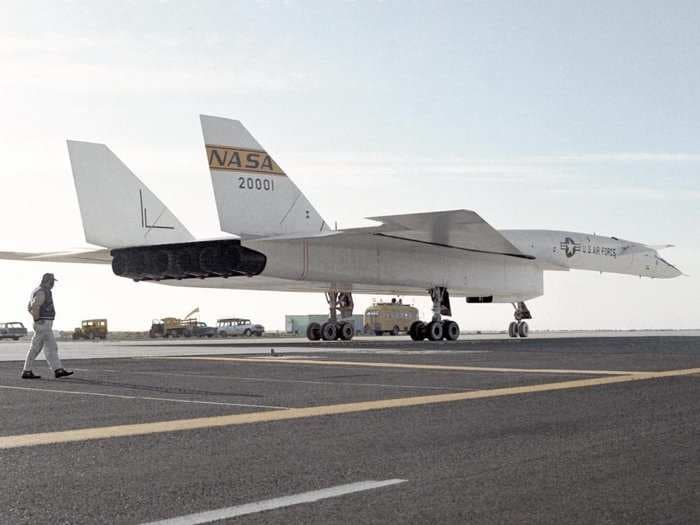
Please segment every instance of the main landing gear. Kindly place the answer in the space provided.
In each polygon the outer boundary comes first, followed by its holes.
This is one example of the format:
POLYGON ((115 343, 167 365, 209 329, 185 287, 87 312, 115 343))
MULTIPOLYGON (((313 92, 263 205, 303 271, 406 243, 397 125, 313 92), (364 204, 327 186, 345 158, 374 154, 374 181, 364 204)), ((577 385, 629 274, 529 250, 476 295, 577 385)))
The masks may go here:
POLYGON ((431 322, 416 321, 412 323, 409 329, 409 334, 412 340, 417 341, 421 341, 427 338, 429 341, 438 341, 444 339, 451 341, 458 340, 460 333, 460 329, 458 324, 451 320, 443 320, 442 315, 451 316, 451 310, 448 290, 443 287, 437 287, 430 290, 429 291, 433 304, 433 316, 431 322))
POLYGON ((532 319, 532 315, 524 302, 513 303, 515 320, 509 324, 508 333, 511 338, 519 337, 524 338, 528 337, 529 333, 529 328, 527 323, 522 319, 532 319))
POLYGON ((345 321, 344 319, 352 318, 354 304, 351 292, 344 292, 330 291, 325 294, 329 307, 329 320, 321 324, 314 322, 310 323, 307 328, 307 338, 312 341, 317 341, 321 339, 328 341, 340 339, 340 340, 349 341, 355 336, 355 330, 352 321, 345 321), (337 319, 339 314, 340 320, 337 319))

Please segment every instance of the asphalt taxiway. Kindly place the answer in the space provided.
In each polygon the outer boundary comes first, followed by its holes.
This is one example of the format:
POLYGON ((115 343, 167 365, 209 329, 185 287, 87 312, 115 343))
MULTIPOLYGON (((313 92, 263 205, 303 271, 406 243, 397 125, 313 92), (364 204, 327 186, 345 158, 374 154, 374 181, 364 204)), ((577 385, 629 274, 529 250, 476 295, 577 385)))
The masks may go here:
MULTIPOLYGON (((76 370, 75 377, 29 381, 18 378, 26 343, 0 343, 0 523, 320 523, 562 523, 700 523, 700 337, 684 336, 544 338, 523 340, 489 338, 442 344, 378 338, 338 344, 286 340, 101 343, 64 343, 65 365, 76 370)), ((43 361, 34 370, 47 376, 43 361)))

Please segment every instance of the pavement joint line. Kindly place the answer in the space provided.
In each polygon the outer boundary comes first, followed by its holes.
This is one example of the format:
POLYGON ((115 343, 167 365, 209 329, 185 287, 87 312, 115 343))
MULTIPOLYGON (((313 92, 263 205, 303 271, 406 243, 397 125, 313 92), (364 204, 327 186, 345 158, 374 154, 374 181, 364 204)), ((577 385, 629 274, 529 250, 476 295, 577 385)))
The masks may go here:
POLYGON ((159 521, 150 522, 142 525, 198 525, 262 512, 307 503, 311 503, 326 499, 382 488, 407 482, 404 478, 378 481, 370 480, 336 486, 324 489, 306 492, 294 495, 286 496, 230 507, 196 513, 159 521))
POLYGON ((265 355, 253 355, 248 357, 252 360, 308 360, 327 359, 329 356, 323 356, 315 355, 311 356, 303 355, 286 355, 282 354, 272 355, 267 354, 265 355))
MULTIPOLYGON (((237 376, 230 376, 203 374, 193 374, 161 372, 129 371, 129 374, 146 375, 166 376, 194 378, 207 378, 229 380, 237 380, 255 382, 262 382, 323 385, 380 387, 387 388, 413 389, 420 390, 447 390, 456 391, 475 390, 475 388, 465 387, 459 388, 455 387, 435 386, 391 384, 324 381, 302 380, 270 378, 261 378, 237 376)), ((85 372, 94 372, 123 373, 123 371, 100 369, 73 369, 85 372)))
POLYGON ((5 449, 123 437, 141 436, 151 434, 215 428, 325 416, 356 413, 396 408, 413 407, 441 403, 509 396, 542 392, 566 390, 630 382, 700 374, 700 368, 637 373, 621 376, 609 376, 540 384, 454 393, 438 394, 406 398, 399 398, 281 410, 157 422, 70 430, 20 435, 0 436, 0 450, 5 449))
POLYGON ((252 363, 265 363, 300 364, 334 366, 347 366, 425 370, 448 371, 463 371, 509 373, 528 373, 570 375, 609 375, 613 376, 622 375, 629 375, 647 372, 641 371, 580 370, 574 369, 530 369, 495 367, 482 367, 451 365, 414 364, 382 362, 340 361, 335 361, 300 359, 301 360, 287 359, 277 361, 273 358, 264 360, 258 359, 231 357, 180 356, 179 356, 167 356, 159 359, 233 362, 252 363))
POLYGON ((169 402, 192 404, 198 404, 252 408, 259 408, 283 410, 289 409, 291 407, 274 406, 238 403, 180 399, 144 396, 134 396, 93 392, 73 391, 54 389, 0 385, 0 389, 11 390, 33 391, 74 395, 81 395, 129 400, 139 400, 169 402))

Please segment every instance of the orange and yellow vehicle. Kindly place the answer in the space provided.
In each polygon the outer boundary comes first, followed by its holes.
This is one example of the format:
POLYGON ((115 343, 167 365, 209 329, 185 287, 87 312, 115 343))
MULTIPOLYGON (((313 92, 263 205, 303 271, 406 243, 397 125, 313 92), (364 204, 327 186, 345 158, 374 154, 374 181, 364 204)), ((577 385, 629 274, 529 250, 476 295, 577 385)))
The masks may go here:
POLYGON ((408 333, 410 326, 413 322, 418 320, 419 314, 418 309, 410 305, 403 304, 401 299, 392 299, 390 303, 378 302, 366 309, 364 317, 364 325, 365 333, 369 334, 382 335, 386 333, 393 335, 398 335, 401 333, 408 333))
POLYGON ((89 340, 100 339, 105 340, 108 334, 108 326, 107 319, 91 319, 89 320, 83 320, 80 327, 75 328, 72 337, 75 340, 84 339, 89 340))

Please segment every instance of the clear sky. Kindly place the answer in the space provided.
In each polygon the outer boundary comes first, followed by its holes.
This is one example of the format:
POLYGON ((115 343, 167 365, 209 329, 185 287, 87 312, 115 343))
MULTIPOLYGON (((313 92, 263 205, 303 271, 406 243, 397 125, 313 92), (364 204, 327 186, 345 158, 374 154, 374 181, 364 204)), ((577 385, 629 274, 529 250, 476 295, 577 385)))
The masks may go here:
MULTIPOLYGON (((531 328, 700 328, 700 108, 700 4, 696 2, 597 1, 369 2, 59 2, 3 1, 0 16, 0 250, 52 250, 85 246, 65 142, 68 138, 106 143, 176 214, 196 236, 211 237, 220 233, 198 120, 200 113, 240 119, 302 189, 330 225, 361 226, 365 216, 459 208, 475 209, 496 228, 546 228, 593 232, 654 244, 676 244, 663 255, 693 277, 662 281, 584 272, 545 274, 545 296, 528 304, 535 315, 531 328)), ((227 316, 248 316, 272 329, 284 328, 284 313, 323 313, 326 305, 322 295, 180 289, 132 282, 113 276, 109 267, 0 262, 0 320, 29 320, 24 306, 44 271, 56 272, 57 329, 71 329, 83 318, 108 317, 114 329, 147 329, 152 318, 184 314, 198 305, 206 322, 227 316)), ((463 329, 504 329, 512 316, 510 305, 467 305, 454 300, 455 317, 463 329)), ((428 315, 428 299, 416 297, 415 303, 428 315)), ((356 299, 361 312, 373 296, 356 299)))

